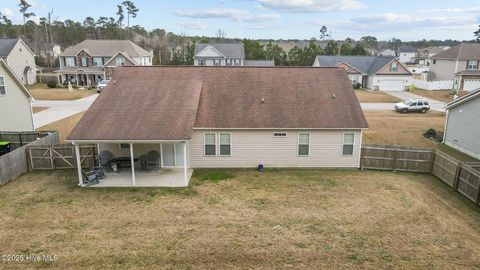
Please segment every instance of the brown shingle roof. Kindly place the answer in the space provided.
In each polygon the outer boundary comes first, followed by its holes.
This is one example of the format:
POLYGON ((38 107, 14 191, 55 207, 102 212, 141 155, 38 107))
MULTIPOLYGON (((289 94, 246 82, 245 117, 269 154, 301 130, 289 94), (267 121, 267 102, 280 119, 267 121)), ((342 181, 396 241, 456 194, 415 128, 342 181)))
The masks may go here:
POLYGON ((367 128, 367 123, 362 110, 345 71, 340 68, 269 68, 247 67, 140 67, 118 67, 110 85, 106 88, 81 120, 68 139, 73 140, 146 140, 189 139, 193 128, 233 128, 256 129, 286 128, 317 129, 350 129, 367 128))
POLYGON ((463 43, 455 46, 449 49, 439 53, 433 56, 432 59, 436 59, 457 60, 461 61, 470 60, 480 60, 480 44, 467 43, 463 43))

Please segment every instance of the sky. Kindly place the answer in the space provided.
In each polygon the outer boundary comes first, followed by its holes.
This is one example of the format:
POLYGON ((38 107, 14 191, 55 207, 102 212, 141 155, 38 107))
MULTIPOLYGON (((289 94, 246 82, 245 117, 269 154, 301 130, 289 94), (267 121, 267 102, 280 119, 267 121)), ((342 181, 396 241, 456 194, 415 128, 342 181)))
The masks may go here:
MULTIPOLYGON (((356 39, 367 35, 374 36, 381 40, 389 40, 394 37, 406 41, 429 39, 450 39, 469 40, 473 39, 473 33, 480 26, 480 0, 457 0, 453 1, 435 0, 283 0, 156 0, 133 0, 139 10, 138 16, 132 20, 132 24, 138 24, 149 30, 159 28, 178 34, 216 36, 218 29, 222 29, 227 37, 234 38, 291 39, 308 39, 319 36, 319 29, 325 24, 334 39, 344 39, 348 37, 356 39)), ((61 20, 70 19, 82 22, 86 16, 97 18, 101 16, 115 17, 116 5, 123 1, 99 0, 28 0, 37 18, 45 16, 52 8, 54 19, 61 20)), ((23 19, 18 10, 18 0, 0 0, 0 12, 19 24, 23 19)))

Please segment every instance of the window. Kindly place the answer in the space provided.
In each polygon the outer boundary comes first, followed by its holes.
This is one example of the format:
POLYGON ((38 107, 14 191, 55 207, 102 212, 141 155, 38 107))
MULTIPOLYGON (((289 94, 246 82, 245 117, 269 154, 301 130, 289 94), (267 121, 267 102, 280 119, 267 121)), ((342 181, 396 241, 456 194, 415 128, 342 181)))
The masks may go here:
POLYGON ((478 69, 478 62, 480 61, 474 60, 469 60, 467 63, 467 69, 470 70, 474 70, 478 69))
POLYGON ((75 65, 75 61, 74 57, 65 57, 65 66, 68 67, 74 67, 75 65))
POLYGON ((213 62, 214 60, 214 66, 220 66, 221 60, 214 59, 213 62))
POLYGON ((205 66, 205 60, 204 59, 200 59, 200 66, 205 66))
POLYGON ((4 77, 0 77, 0 96, 5 95, 6 95, 6 91, 4 77))
POLYGON ((125 63, 125 58, 121 57, 117 57, 119 58, 116 58, 116 65, 119 66, 123 66, 125 63))
POLYGON ((95 67, 99 67, 103 65, 103 62, 101 57, 94 57, 93 60, 93 66, 95 67))
POLYGON ((126 143, 121 143, 123 144, 119 144, 120 149, 130 149, 130 144, 126 143))
POLYGON ((285 132, 274 132, 273 135, 273 137, 282 138, 287 137, 287 133, 285 132))
POLYGON ((216 138, 215 133, 205 133, 204 136, 204 154, 207 156, 215 156, 216 154, 216 138))
POLYGON ((308 156, 309 154, 309 148, 310 134, 308 133, 299 133, 298 140, 298 155, 301 156, 308 156))
POLYGON ((343 139, 343 155, 353 155, 354 141, 354 134, 352 133, 345 133, 343 139))
POLYGON ((391 72, 398 72, 398 63, 396 62, 392 62, 391 67, 391 72))
POLYGON ((436 62, 436 59, 433 59, 433 63, 435 66, 436 62))
POLYGON ((232 60, 231 59, 227 59, 226 62, 226 66, 232 66, 232 60))
POLYGON ((231 134, 229 133, 220 133, 220 155, 223 156, 230 156, 231 154, 231 134))
POLYGON ((87 61, 88 63, 87 58, 83 57, 82 57, 81 60, 81 66, 85 67, 88 66, 87 61))

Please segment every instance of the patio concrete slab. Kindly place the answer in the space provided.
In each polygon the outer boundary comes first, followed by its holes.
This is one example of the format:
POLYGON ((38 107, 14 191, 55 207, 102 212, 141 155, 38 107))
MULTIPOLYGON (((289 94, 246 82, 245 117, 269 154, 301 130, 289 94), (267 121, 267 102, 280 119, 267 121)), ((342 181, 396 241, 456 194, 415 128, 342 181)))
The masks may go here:
MULTIPOLYGON (((193 172, 193 169, 187 169, 187 176, 188 182, 185 184, 184 173, 184 168, 177 168, 175 169, 163 169, 158 172, 148 172, 140 171, 136 172, 136 187, 187 187, 189 182, 193 172)), ((104 179, 100 180, 99 184, 92 185, 88 187, 132 187, 132 175, 130 170, 124 170, 119 173, 106 173, 104 179)))

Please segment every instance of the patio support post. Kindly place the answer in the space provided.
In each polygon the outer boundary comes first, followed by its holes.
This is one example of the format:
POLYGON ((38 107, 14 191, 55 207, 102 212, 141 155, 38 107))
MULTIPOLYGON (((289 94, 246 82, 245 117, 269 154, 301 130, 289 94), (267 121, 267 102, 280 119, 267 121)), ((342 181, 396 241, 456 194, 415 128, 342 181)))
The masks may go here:
POLYGON ((130 143, 130 152, 131 162, 132 178, 132 186, 136 186, 135 170, 134 165, 135 167, 134 160, 133 147, 133 143, 130 143))
POLYGON ((83 187, 82 170, 81 165, 80 150, 79 145, 75 143, 75 152, 76 158, 77 170, 79 181, 79 186, 83 187))
POLYGON ((184 162, 184 174, 185 186, 188 186, 188 180, 187 163, 187 143, 186 140, 183 144, 184 148, 183 146, 184 162))

